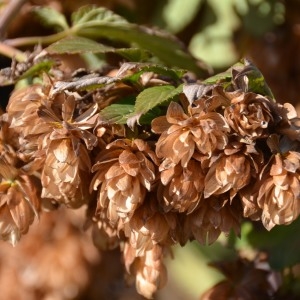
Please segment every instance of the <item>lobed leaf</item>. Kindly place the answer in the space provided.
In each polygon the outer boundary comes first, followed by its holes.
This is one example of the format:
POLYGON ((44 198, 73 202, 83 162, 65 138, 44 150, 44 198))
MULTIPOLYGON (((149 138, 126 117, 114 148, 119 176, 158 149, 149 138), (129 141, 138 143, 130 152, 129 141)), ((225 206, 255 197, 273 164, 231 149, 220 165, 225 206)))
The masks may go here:
POLYGON ((127 20, 111 11, 103 7, 98 7, 89 5, 81 7, 78 11, 77 11, 73 13, 71 17, 72 23, 73 26, 84 25, 89 23, 90 22, 97 22, 97 24, 104 23, 113 23, 124 24, 128 23, 127 20))
POLYGON ((53 28, 58 32, 61 31, 66 30, 70 27, 69 26, 65 17, 65 16, 56 10, 50 7, 42 6, 44 7, 35 7, 33 10, 44 26, 45 25, 46 27, 53 28))
POLYGON ((182 91, 182 84, 176 88, 171 85, 164 85, 162 86, 157 86, 148 88, 141 92, 137 97, 134 108, 134 112, 128 117, 127 123, 130 128, 134 127, 135 123, 139 121, 140 117, 159 105, 170 101, 180 94, 182 91))
POLYGON ((101 120, 106 123, 107 123, 114 124, 112 123, 121 124, 126 124, 129 115, 133 113, 134 109, 134 102, 135 98, 133 97, 127 97, 119 102, 119 103, 112 104, 109 106, 100 111, 99 115, 101 120))
POLYGON ((142 49, 149 51, 167 65, 174 66, 190 70, 201 76, 206 76, 208 72, 203 62, 202 62, 193 58, 181 42, 174 36, 169 33, 156 29, 151 29, 140 25, 128 23, 125 19, 104 8, 96 8, 92 6, 88 6, 80 9, 72 15, 72 32, 77 35, 93 39, 102 38, 124 42, 135 47, 137 46, 142 49))
POLYGON ((97 53, 107 53, 111 52, 119 55, 129 61, 147 61, 151 56, 150 52, 146 50, 137 48, 122 48, 118 49, 105 45, 101 43, 98 43, 93 40, 87 38, 76 36, 69 36, 62 39, 52 44, 45 49, 46 52, 51 55, 66 54, 74 54, 97 53))
POLYGON ((156 74, 170 78, 176 81, 176 82, 179 81, 186 72, 186 70, 175 68, 169 68, 165 66, 156 64, 146 63, 137 63, 127 62, 129 63, 124 63, 121 67, 118 72, 118 75, 121 76, 124 74, 129 70, 134 70, 134 74, 127 76, 122 79, 125 81, 133 82, 137 82, 137 81, 142 74, 146 72, 152 72, 156 74))
POLYGON ((49 46, 44 50, 51 54, 72 54, 95 53, 103 53, 114 50, 114 48, 96 42, 90 39, 85 38, 83 37, 69 36, 54 43, 49 46))

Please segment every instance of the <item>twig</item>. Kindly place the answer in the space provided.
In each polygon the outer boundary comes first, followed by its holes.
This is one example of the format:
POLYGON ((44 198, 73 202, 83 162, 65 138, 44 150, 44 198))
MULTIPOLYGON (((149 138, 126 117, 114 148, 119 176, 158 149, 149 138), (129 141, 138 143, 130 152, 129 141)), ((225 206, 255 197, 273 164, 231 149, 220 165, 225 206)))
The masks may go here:
POLYGON ((8 45, 4 43, 0 42, 0 54, 5 55, 3 56, 9 57, 13 59, 15 59, 19 62, 23 62, 26 61, 27 57, 26 54, 19 50, 8 45))
POLYGON ((73 32, 70 30, 64 30, 66 31, 59 32, 51 35, 45 36, 24 37, 22 37, 11 39, 6 39, 5 42, 8 45, 13 47, 30 46, 39 44, 43 45, 47 45, 55 42, 67 36, 73 32))
POLYGON ((3 38, 5 33, 10 23, 16 15, 20 9, 27 0, 10 0, 4 10, 0 16, 0 38, 3 38))

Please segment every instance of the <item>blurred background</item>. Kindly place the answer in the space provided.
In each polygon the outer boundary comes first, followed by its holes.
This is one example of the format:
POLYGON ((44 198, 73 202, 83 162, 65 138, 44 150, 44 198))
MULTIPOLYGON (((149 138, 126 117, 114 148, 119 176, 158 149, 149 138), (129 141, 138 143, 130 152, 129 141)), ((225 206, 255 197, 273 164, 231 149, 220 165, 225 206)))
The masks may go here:
MULTIPOLYGON (((30 7, 37 5, 49 5, 69 16, 77 9, 86 4, 95 4, 106 7, 123 16, 131 22, 164 29, 176 35, 186 46, 194 57, 201 59, 211 67, 214 73, 222 72, 243 57, 247 57, 260 69, 278 102, 290 102, 300 109, 300 95, 298 91, 300 84, 300 0, 294 0, 155 0, 151 1, 141 0, 77 0, 33 0, 24 2, 23 6, 2 35, 6 38, 50 34, 51 30, 42 26, 30 15, 30 7)), ((0 289, 6 300, 23 299, 27 300, 44 299, 50 300, 69 299, 144 299, 124 284, 122 265, 117 251, 99 254, 91 243, 90 233, 82 230, 82 212, 76 211, 66 213, 61 209, 42 218, 39 224, 35 224, 14 250, 8 243, 0 242, 0 289)), ((238 250, 251 259, 255 256, 257 247, 268 249, 285 243, 284 237, 288 236, 296 252, 299 246, 292 234, 300 230, 299 221, 291 229, 276 229, 267 237, 259 225, 248 222, 242 225, 242 239, 222 236, 213 246, 200 246, 194 241, 183 248, 175 246, 173 256, 177 259, 167 258, 167 265, 169 277, 167 286, 157 294, 156 299, 190 300, 199 299, 201 294, 219 281, 224 278, 221 273, 206 264, 212 261, 236 258, 238 250), (249 238, 254 229, 260 233, 259 238, 254 241, 249 238), (263 241, 269 239, 267 246, 263 241)), ((287 251, 280 246, 273 258, 275 263, 280 264, 287 253, 280 257, 277 252, 287 251)), ((10 91, 9 87, 1 90, 1 100, 3 107, 10 91)), ((0 14, 4 11, 10 0, 2 0, 0 4, 0 14)), ((0 57, 1 68, 9 66, 10 60, 0 57)), ((293 259, 293 264, 299 264, 298 253, 293 259)))

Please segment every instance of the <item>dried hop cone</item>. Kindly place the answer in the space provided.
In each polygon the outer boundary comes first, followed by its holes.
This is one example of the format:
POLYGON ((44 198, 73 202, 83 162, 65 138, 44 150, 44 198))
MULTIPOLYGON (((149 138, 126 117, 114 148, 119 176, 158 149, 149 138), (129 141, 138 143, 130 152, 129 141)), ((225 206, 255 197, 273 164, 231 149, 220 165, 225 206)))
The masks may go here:
POLYGON ((136 256, 135 250, 130 244, 126 243, 123 252, 125 265, 127 272, 131 275, 135 277, 137 292, 149 299, 153 298, 155 292, 166 284, 167 280, 167 271, 165 266, 163 263, 164 252, 164 248, 159 245, 155 245, 149 250, 144 253, 144 255, 137 257, 136 256))
POLYGON ((9 117, 10 123, 11 128, 15 128, 13 129, 25 137, 31 134, 31 129, 39 123, 39 119, 37 113, 38 108, 43 104, 47 102, 48 94, 49 96, 50 85, 45 84, 45 87, 39 84, 35 84, 25 88, 15 90, 12 94, 7 105, 6 109, 9 117))
POLYGON ((240 234, 240 227, 242 212, 242 208, 239 199, 235 198, 232 200, 228 199, 231 198, 227 192, 217 197, 213 196, 207 199, 203 199, 200 203, 199 207, 193 212, 191 214, 187 215, 184 221, 184 228, 181 243, 184 244, 190 239, 195 239, 204 245, 207 244, 211 244, 216 241, 219 236, 222 232, 228 235, 232 229, 238 237, 240 234))
POLYGON ((300 204, 299 200, 300 196, 300 152, 290 151, 283 155, 279 153, 274 155, 270 163, 271 164, 269 170, 265 170, 261 183, 257 200, 259 206, 262 210, 262 216, 261 218, 264 225, 268 230, 272 229, 275 225, 289 224, 295 220, 300 214, 300 204))
POLYGON ((227 122, 233 130, 241 136, 249 138, 253 140, 259 138, 266 137, 269 131, 269 127, 273 124, 274 119, 272 113, 274 104, 267 98, 258 94, 252 93, 245 93, 236 91, 232 93, 226 93, 229 99, 231 99, 231 104, 225 108, 224 112, 224 116, 227 122))
POLYGON ((201 163, 192 158, 189 161, 186 167, 184 168, 179 164, 173 165, 175 164, 170 163, 169 159, 165 159, 160 166, 161 182, 158 187, 158 194, 157 196, 165 212, 171 211, 184 212, 190 213, 197 207, 202 197, 204 186, 204 175, 201 168, 201 163))
POLYGON ((212 151, 224 149, 228 140, 227 133, 229 132, 229 128, 223 116, 217 112, 211 111, 205 112, 204 105, 200 100, 195 107, 189 106, 187 115, 184 111, 183 108, 180 104, 173 102, 170 103, 166 115, 156 118, 152 122, 152 130, 156 133, 161 134, 156 145, 156 153, 159 158, 168 158, 172 163, 176 164, 180 163, 185 168, 196 150, 200 154, 211 156, 212 151))
POLYGON ((263 156, 261 152, 258 152, 253 144, 246 144, 238 142, 233 142, 225 148, 223 153, 214 158, 211 162, 208 173, 206 175, 205 180, 204 197, 207 198, 213 195, 219 195, 229 191, 231 200, 237 193, 237 192, 247 185, 251 179, 257 177, 263 165, 263 156))
POLYGON ((158 160, 155 154, 147 143, 140 139, 131 140, 127 139, 119 139, 107 145, 106 149, 100 152, 98 158, 97 163, 93 166, 92 171, 96 172, 90 186, 91 191, 99 189, 97 208, 98 214, 103 210, 107 212, 107 216, 111 223, 116 225, 120 219, 124 222, 128 222, 132 216, 136 208, 143 203, 147 191, 150 191, 156 179, 156 175, 158 160))
POLYGON ((82 182, 89 177, 91 163, 89 153, 97 143, 97 137, 87 130, 93 127, 96 121, 96 117, 97 105, 93 105, 83 113, 75 116, 76 102, 73 95, 63 95, 62 99, 55 104, 54 108, 43 106, 39 107, 38 114, 42 122, 40 126, 36 126, 32 131, 32 134, 38 136, 38 150, 35 155, 37 157, 43 156, 45 160, 42 171, 41 180, 43 188, 42 193, 42 197, 47 198, 52 198, 59 202, 73 208, 77 208, 87 201, 89 197, 88 187, 82 182), (40 127, 44 127, 43 134, 39 135, 40 127))
POLYGON ((167 245, 171 245, 174 243, 177 220, 175 213, 167 213, 161 212, 154 193, 149 193, 149 195, 141 206, 137 208, 129 222, 130 223, 125 224, 124 232, 129 241, 130 245, 135 249, 135 256, 144 256, 146 251, 151 250, 156 244, 167 245))
POLYGON ((26 234, 30 226, 38 215, 40 203, 34 183, 31 178, 20 169, 18 169, 11 165, 2 157, 0 160, 0 214, 0 233, 1 239, 6 240, 15 245, 20 238, 22 234, 26 234))

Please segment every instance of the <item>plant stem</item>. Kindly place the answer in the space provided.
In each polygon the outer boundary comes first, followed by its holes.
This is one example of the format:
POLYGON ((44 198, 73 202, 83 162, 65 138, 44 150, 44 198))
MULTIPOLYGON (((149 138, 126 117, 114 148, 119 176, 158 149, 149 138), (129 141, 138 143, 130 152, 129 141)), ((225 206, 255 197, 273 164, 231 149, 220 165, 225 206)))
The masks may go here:
POLYGON ((12 39, 9 39, 5 40, 5 44, 14 47, 31 46, 39 44, 43 45, 47 45, 55 42, 67 36, 72 34, 72 30, 67 30, 54 34, 46 36, 28 37, 24 37, 12 39))
POLYGON ((25 53, 4 43, 0 42, 0 54, 1 54, 12 59, 16 59, 18 62, 22 62, 26 61, 27 57, 25 53))

